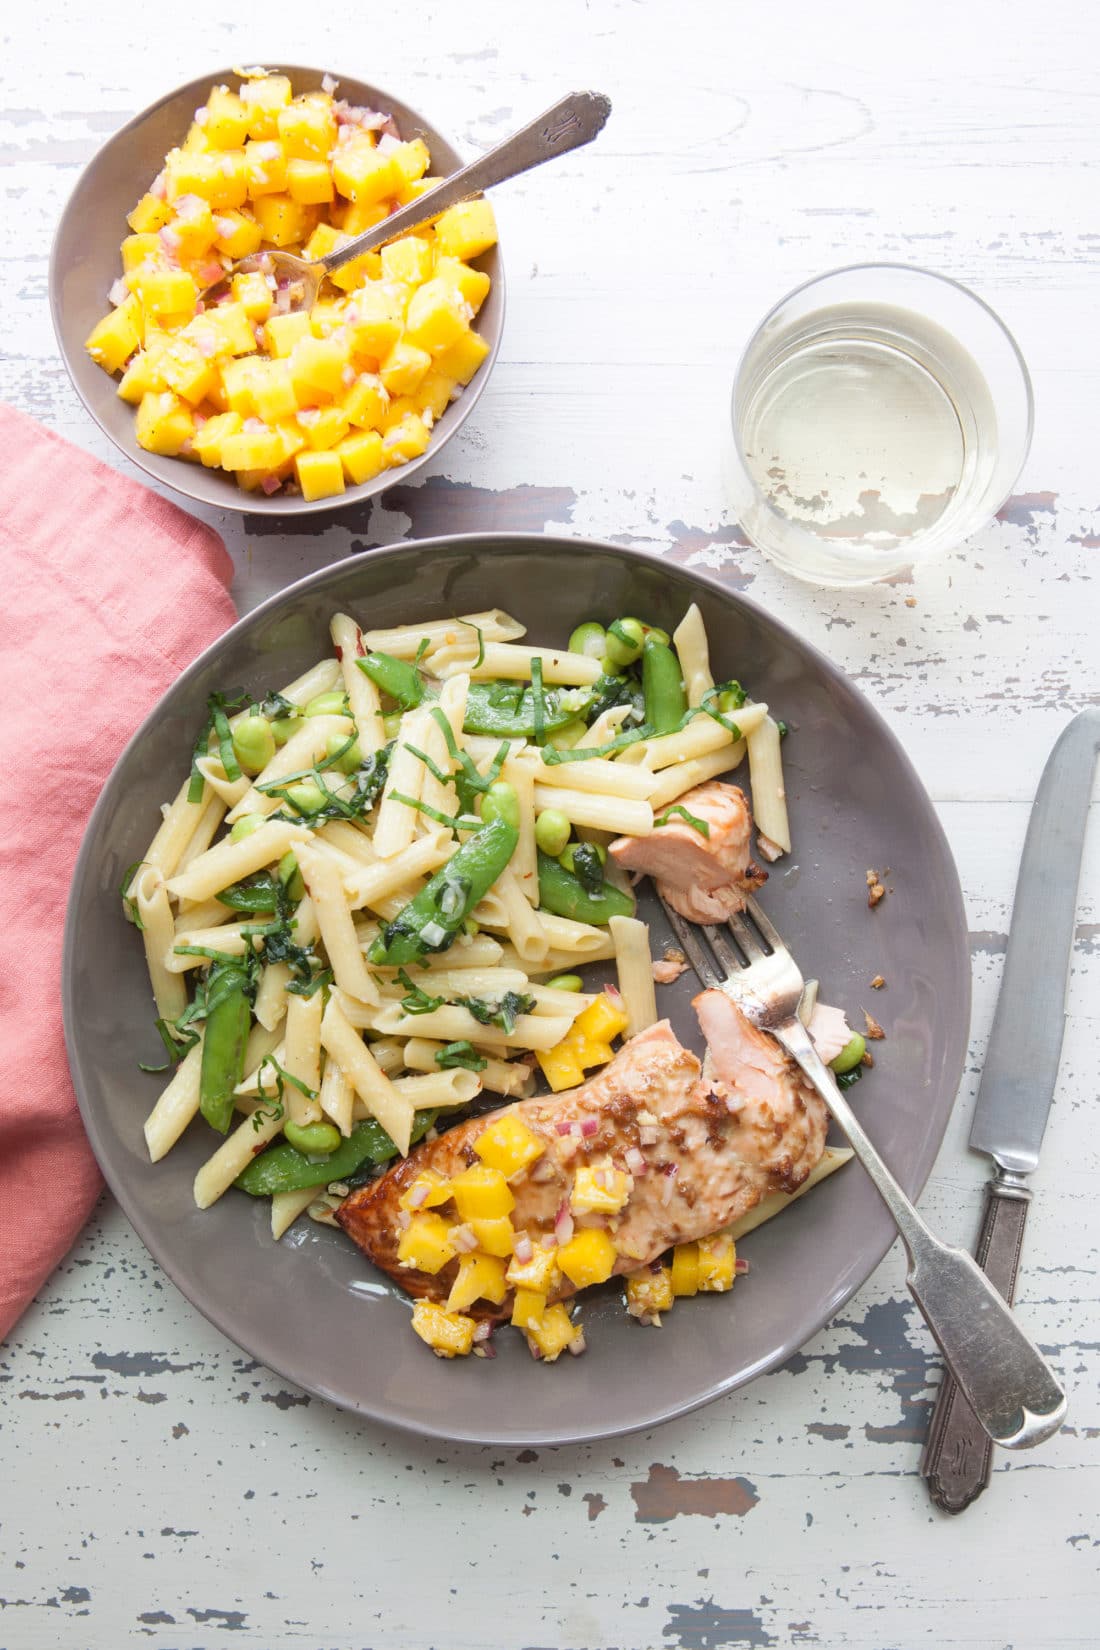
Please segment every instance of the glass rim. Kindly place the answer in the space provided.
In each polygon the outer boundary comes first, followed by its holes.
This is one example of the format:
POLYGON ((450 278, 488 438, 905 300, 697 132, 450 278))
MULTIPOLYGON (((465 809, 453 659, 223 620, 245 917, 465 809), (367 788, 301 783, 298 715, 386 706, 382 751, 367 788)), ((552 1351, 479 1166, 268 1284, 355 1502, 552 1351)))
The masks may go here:
POLYGON ((840 276, 891 271, 921 277, 953 289, 978 306, 990 319, 1006 341, 1018 367, 1023 385, 1027 413, 1026 424, 1025 452, 1029 450, 1034 431, 1034 394, 1031 376, 1022 352, 1012 331, 993 307, 970 287, 955 278, 923 266, 888 260, 879 260, 839 266, 823 271, 806 279, 788 290, 770 307, 753 328, 739 355, 734 369, 733 384, 735 394, 749 352, 758 337, 771 319, 788 303, 813 287, 840 276))

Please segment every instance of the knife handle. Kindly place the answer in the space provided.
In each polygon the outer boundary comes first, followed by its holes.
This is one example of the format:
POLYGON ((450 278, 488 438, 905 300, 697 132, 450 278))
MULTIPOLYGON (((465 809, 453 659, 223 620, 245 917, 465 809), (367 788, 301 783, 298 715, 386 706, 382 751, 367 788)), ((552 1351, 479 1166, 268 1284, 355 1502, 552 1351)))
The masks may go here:
MULTIPOLYGON (((928 1482, 930 1497, 943 1512, 960 1513, 986 1489, 991 1471, 992 1443, 951 1374, 946 1369, 936 1399, 920 1471, 928 1482)), ((1031 1193, 1018 1177, 1009 1178, 1000 1169, 989 1185, 986 1207, 975 1256, 978 1264, 1008 1304, 1012 1304, 1031 1193)))

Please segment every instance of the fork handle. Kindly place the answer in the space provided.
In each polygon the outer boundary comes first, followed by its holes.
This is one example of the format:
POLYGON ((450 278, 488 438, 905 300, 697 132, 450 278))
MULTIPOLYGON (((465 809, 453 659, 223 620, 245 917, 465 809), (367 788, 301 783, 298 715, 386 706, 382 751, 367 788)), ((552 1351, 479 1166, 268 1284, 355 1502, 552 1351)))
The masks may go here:
MULTIPOLYGON (((936 1397, 920 1471, 927 1480, 931 1499, 942 1510, 956 1515, 974 1501, 988 1485, 992 1462, 992 1447, 952 1376, 946 1371, 936 1397)), ((1013 1299, 1030 1195, 1020 1178, 999 1171, 989 1186, 985 1212, 975 1259, 1008 1303, 1013 1299)))
POLYGON ((610 100, 602 93, 583 91, 566 95, 536 119, 467 166, 435 184, 431 190, 389 215, 386 219, 318 260, 330 273, 364 252, 380 247, 398 235, 422 226, 450 207, 475 196, 494 185, 592 141, 602 129, 611 111, 610 100))
POLYGON ((1057 1432, 1066 1412, 1066 1396, 1045 1359, 1017 1324, 1007 1304, 971 1256, 940 1241, 933 1235, 882 1159, 816 1051, 802 1023, 795 1017, 772 1029, 774 1035, 805 1073, 846 1135, 894 1219, 909 1255, 907 1282, 951 1374, 967 1400, 980 1426, 994 1442, 1008 1448, 1032 1447, 1057 1432))

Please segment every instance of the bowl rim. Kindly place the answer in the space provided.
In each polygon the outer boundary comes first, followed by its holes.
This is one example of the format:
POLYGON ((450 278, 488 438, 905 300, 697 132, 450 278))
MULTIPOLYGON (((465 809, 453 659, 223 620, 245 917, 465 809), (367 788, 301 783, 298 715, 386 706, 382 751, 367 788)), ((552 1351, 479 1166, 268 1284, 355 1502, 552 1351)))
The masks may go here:
MULTIPOLYGON (((163 1241, 132 1208, 127 1180, 106 1167, 97 1146, 109 1131, 89 1104, 83 1088, 82 1054, 74 1015, 77 890, 87 876, 101 815, 107 811, 110 780, 131 751, 147 738, 166 697, 202 671, 212 656, 241 632, 304 593, 342 578, 364 552, 318 568, 260 602, 200 653, 161 696, 121 750, 88 819, 73 870, 66 907, 61 966, 61 998, 66 1051, 79 1109, 88 1137, 107 1183, 145 1247, 187 1301, 234 1345, 240 1347, 231 1313, 197 1300, 179 1274, 177 1250, 166 1237, 163 1241)), ((273 1371, 310 1393, 386 1428, 453 1444, 510 1447, 571 1447, 640 1432, 686 1415, 779 1367, 827 1325, 876 1270, 899 1235, 891 1227, 872 1248, 866 1270, 823 1299, 808 1328, 794 1341, 785 1340, 754 1365, 662 1407, 652 1416, 614 1427, 578 1425, 566 1438, 548 1428, 500 1439, 461 1425, 445 1426, 379 1412, 376 1404, 327 1390, 300 1353, 271 1362, 250 1347, 243 1348, 273 1371)), ((682 567, 678 571, 775 628, 834 685, 864 702, 888 748, 927 806, 928 824, 941 850, 946 893, 954 910, 950 930, 955 946, 962 1000, 951 1038, 945 1042, 943 1065, 951 1098, 945 1105, 942 1128, 919 1142, 914 1172, 901 1182, 915 1203, 928 1181, 947 1128, 965 1068, 972 1003, 972 982, 965 907, 955 859, 935 805, 900 739, 880 711, 840 667, 761 602, 724 584, 712 570, 682 567)), ((521 543, 527 550, 552 549, 556 541, 612 555, 629 564, 661 563, 653 554, 592 537, 497 530, 395 542, 364 554, 397 564, 411 550, 484 551, 494 554, 521 543)))
MULTIPOLYGON (((245 493, 226 476, 225 499, 210 500, 196 496, 188 487, 171 481, 153 461, 160 455, 147 454, 135 440, 128 444, 105 425, 82 386, 62 326, 59 247, 72 219, 87 207, 80 193, 113 145, 128 136, 167 105, 184 96, 199 96, 215 85, 242 77, 238 68, 222 68, 179 85, 143 108, 108 136, 82 168, 61 211, 52 237, 47 272, 47 291, 54 336, 70 382, 87 414, 116 450, 159 485, 198 508, 231 510, 243 515, 264 515, 291 521, 297 517, 352 508, 378 496, 426 468, 463 425, 485 389, 499 354, 507 312, 507 291, 503 251, 496 243, 498 269, 493 278, 493 291, 499 302, 499 319, 488 355, 462 393, 456 416, 441 442, 430 442, 424 453, 400 466, 337 494, 314 500, 245 493)), ((379 87, 351 76, 331 75, 339 83, 348 82, 377 95, 377 107, 399 102, 423 125, 429 124, 420 112, 379 87)), ((277 64, 266 72, 286 74, 294 84, 295 77, 322 77, 333 72, 300 64, 277 64)), ((441 130, 437 134, 457 154, 456 144, 441 130)))

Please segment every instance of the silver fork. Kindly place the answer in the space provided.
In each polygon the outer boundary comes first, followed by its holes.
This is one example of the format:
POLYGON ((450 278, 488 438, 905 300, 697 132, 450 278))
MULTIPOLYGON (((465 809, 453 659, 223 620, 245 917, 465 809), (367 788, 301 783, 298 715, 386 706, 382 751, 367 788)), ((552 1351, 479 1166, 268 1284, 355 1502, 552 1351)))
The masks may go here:
POLYGON ((774 1037, 802 1069, 847 1137, 893 1217, 909 1256, 907 1283, 950 1370, 991 1440, 1007 1448, 1029 1448, 1056 1433, 1066 1413, 1066 1396, 1044 1358, 1019 1327, 1006 1304, 970 1255, 935 1238, 884 1162, 822 1060, 798 1014, 804 986, 802 974, 784 941, 753 898, 746 897, 746 913, 730 917, 727 928, 711 925, 694 926, 662 901, 675 933, 702 984, 728 992, 750 1023, 774 1037), (725 974, 720 973, 698 934, 702 931, 725 974))

